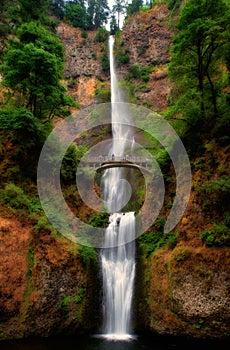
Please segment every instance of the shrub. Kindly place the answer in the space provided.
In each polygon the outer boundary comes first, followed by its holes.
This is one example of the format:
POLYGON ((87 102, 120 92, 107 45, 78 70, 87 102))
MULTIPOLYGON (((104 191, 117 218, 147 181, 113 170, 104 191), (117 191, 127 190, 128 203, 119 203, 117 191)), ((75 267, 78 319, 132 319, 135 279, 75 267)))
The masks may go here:
POLYGON ((208 247, 215 246, 230 246, 230 231, 228 227, 223 224, 217 225, 218 224, 214 224, 212 229, 207 229, 202 232, 201 237, 204 242, 205 240, 205 242, 208 247))
POLYGON ((104 42, 108 40, 109 34, 109 32, 104 28, 102 27, 98 29, 96 34, 95 39, 98 42, 104 42))
POLYGON ((153 253, 159 248, 166 245, 170 248, 172 249, 176 246, 177 242, 177 236, 175 232, 165 233, 164 234, 163 229, 165 222, 165 218, 161 217, 158 217, 154 225, 155 231, 145 233, 140 238, 139 236, 138 241, 146 257, 150 256, 153 253))
POLYGON ((45 232, 52 233, 56 232, 53 226, 49 223, 48 219, 44 216, 42 216, 42 217, 38 219, 37 223, 33 228, 34 233, 38 234, 45 231, 45 232))
POLYGON ((86 293, 86 289, 84 288, 79 288, 77 293, 75 297, 74 298, 75 303, 77 304, 81 303, 86 293))
POLYGON ((110 102, 111 96, 111 91, 108 89, 104 90, 96 89, 95 92, 96 98, 97 96, 98 103, 103 103, 110 102))
POLYGON ((71 297, 67 295, 63 294, 62 293, 61 298, 62 298, 57 304, 58 309, 65 310, 63 311, 68 311, 69 309, 69 305, 71 301, 71 297))
POLYGON ((149 75, 152 70, 152 66, 140 67, 139 66, 135 64, 130 67, 130 72, 128 76, 128 78, 140 79, 141 80, 145 82, 148 82, 150 78, 149 75))
POLYGON ((82 261, 83 265, 85 265, 87 267, 91 265, 91 263, 92 263, 96 264, 98 260, 98 256, 97 253, 94 248, 88 246, 80 245, 79 244, 79 248, 78 248, 80 260, 82 261))
POLYGON ((118 62, 118 63, 122 64, 126 64, 129 63, 130 59, 128 54, 120 54, 116 56, 116 58, 118 62))
POLYGON ((18 209, 29 210, 30 205, 30 201, 29 199, 21 188, 12 183, 8 184, 7 184, 5 188, 0 190, 0 203, 12 207, 10 208, 18 209))
POLYGON ((70 184, 74 181, 75 182, 77 167, 77 150, 75 145, 73 144, 71 145, 70 145, 63 159, 61 167, 61 177, 65 184, 70 184))
POLYGON ((223 175, 219 177, 220 178, 210 180, 203 183, 198 189, 199 190, 203 193, 203 205, 204 209, 207 209, 211 207, 217 207, 218 205, 218 210, 220 210, 224 208, 226 211, 226 205, 230 205, 227 203, 229 203, 228 199, 230 192, 230 177, 226 175, 223 175))
POLYGON ((83 30, 81 33, 81 36, 83 39, 87 39, 88 35, 87 31, 83 30))
POLYGON ((110 66, 109 58, 106 52, 104 52, 101 57, 101 61, 102 69, 105 71, 109 70, 110 66))

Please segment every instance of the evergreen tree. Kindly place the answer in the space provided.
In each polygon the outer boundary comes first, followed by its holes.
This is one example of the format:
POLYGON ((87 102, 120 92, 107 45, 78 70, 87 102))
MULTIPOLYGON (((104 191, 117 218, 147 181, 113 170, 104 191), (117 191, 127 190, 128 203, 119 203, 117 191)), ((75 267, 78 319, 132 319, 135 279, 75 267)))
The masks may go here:
POLYGON ((128 3, 127 10, 127 15, 129 16, 139 11, 143 4, 143 0, 132 0, 132 1, 129 5, 128 3))
POLYGON ((176 110, 187 116, 189 122, 196 130, 209 131, 213 129, 216 121, 221 115, 220 110, 221 106, 220 101, 224 101, 220 97, 223 93, 221 83, 223 71, 224 58, 229 57, 230 27, 230 8, 226 1, 222 0, 187 0, 181 11, 177 27, 180 33, 175 37, 169 72, 171 76, 176 84, 174 91, 175 96, 177 100, 176 110))
POLYGON ((79 3, 71 1, 66 4, 65 13, 66 20, 67 20, 75 27, 79 27, 85 29, 87 29, 88 24, 87 23, 87 15, 85 7, 79 3))
POLYGON ((111 35, 115 35, 118 30, 119 30, 116 18, 114 14, 112 14, 110 22, 110 33, 111 35))
POLYGON ((54 115, 63 115, 65 106, 71 103, 70 99, 65 96, 65 89, 60 83, 64 61, 63 47, 58 38, 53 35, 44 27, 35 22, 31 22, 22 25, 17 32, 18 40, 11 39, 9 47, 4 59, 4 65, 2 66, 3 78, 3 84, 11 89, 15 92, 17 97, 20 101, 20 105, 29 109, 37 118, 44 119, 50 118, 54 115))
POLYGON ((118 23, 118 30, 120 30, 121 15, 124 15, 126 11, 126 0, 115 0, 115 4, 113 6, 113 10, 112 8, 113 13, 117 13, 118 23))
POLYGON ((48 13, 50 4, 50 0, 17 0, 19 5, 15 7, 14 12, 14 20, 18 25, 26 22, 35 21, 39 21, 40 23, 44 23, 47 21, 48 17, 48 13))
POLYGON ((52 13, 58 17, 58 18, 62 20, 64 18, 65 12, 65 1, 63 0, 51 0, 51 4, 50 6, 52 13))
POLYGON ((88 0, 88 6, 87 10, 88 16, 88 21, 89 29, 96 29, 104 25, 107 21, 109 14, 109 8, 107 0, 88 0))

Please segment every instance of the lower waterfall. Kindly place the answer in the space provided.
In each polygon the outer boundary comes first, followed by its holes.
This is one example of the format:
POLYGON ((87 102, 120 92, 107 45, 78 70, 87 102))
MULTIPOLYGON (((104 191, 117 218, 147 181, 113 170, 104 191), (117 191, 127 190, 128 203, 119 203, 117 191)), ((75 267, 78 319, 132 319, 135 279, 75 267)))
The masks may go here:
POLYGON ((101 253, 101 262, 103 278, 103 296, 104 318, 104 333, 107 337, 117 339, 124 339, 129 338, 132 331, 131 326, 131 322, 133 291, 135 272, 135 244, 133 241, 135 237, 135 217, 133 211, 125 214, 119 213, 112 214, 110 217, 110 222, 105 234, 105 240, 109 243, 114 245, 114 248, 103 249, 101 253), (124 245, 124 237, 128 235, 132 242, 124 245))

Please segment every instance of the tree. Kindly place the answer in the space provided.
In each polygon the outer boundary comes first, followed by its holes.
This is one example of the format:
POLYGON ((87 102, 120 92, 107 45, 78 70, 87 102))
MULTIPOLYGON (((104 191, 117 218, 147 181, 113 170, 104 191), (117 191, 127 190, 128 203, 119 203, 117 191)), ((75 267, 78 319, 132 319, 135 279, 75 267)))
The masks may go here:
POLYGON ((113 6, 113 10, 112 8, 113 13, 117 13, 118 23, 118 30, 120 30, 121 15, 125 14, 126 10, 126 1, 124 0, 115 0, 115 4, 113 6))
POLYGON ((106 23, 109 15, 109 8, 107 0, 88 0, 88 6, 87 10, 88 16, 89 29, 96 29, 102 26, 106 23))
MULTIPOLYGON (((15 170, 19 167, 24 177, 32 176, 32 177, 36 178, 36 167, 41 149, 46 138, 51 130, 51 126, 48 122, 45 125, 32 114, 28 109, 22 108, 14 109, 10 108, 5 110, 0 109, 0 132, 1 136, 0 145, 2 150, 1 159, 2 169, 7 168, 6 170, 7 178, 11 172, 14 180, 16 175, 15 170)), ((5 174, 1 174, 2 176, 6 176, 5 174)))
POLYGON ((51 5, 50 5, 52 13, 62 20, 64 18, 65 10, 65 1, 63 0, 51 0, 51 5))
POLYGON ((60 83, 64 61, 63 47, 58 38, 53 35, 44 27, 34 22, 21 25, 17 32, 18 40, 11 39, 9 47, 4 59, 4 65, 2 66, 3 78, 3 84, 12 90, 20 100, 20 104, 28 109, 33 113, 35 117, 42 119, 52 118, 54 114, 58 115, 66 112, 66 106, 72 104, 71 100, 65 94, 65 89, 60 83))
POLYGON ((68 21, 75 27, 79 27, 85 29, 87 29, 87 15, 85 7, 79 4, 77 4, 73 2, 68 2, 66 5, 65 12, 65 16, 68 21))
POLYGON ((50 2, 50 0, 17 0, 19 5, 15 7, 14 12, 14 19, 17 24, 21 24, 27 22, 34 21, 38 21, 41 23, 45 23, 48 19, 48 13, 50 2))
POLYGON ((129 5, 128 3, 127 10, 127 15, 130 16, 135 13, 139 11, 143 4, 143 0, 132 0, 132 1, 129 5))
POLYGON ((115 35, 118 30, 119 30, 115 15, 113 14, 112 14, 110 22, 110 33, 111 35, 115 35))
POLYGON ((179 111, 188 116, 190 124, 198 130, 209 130, 214 128, 215 122, 220 116, 220 104, 218 104, 218 100, 222 93, 221 84, 223 73, 224 58, 229 50, 229 39, 230 8, 225 0, 187 0, 183 7, 179 16, 179 20, 177 26, 179 33, 174 39, 174 45, 172 51, 172 55, 169 72, 175 83, 174 93, 177 99, 177 106, 179 111))

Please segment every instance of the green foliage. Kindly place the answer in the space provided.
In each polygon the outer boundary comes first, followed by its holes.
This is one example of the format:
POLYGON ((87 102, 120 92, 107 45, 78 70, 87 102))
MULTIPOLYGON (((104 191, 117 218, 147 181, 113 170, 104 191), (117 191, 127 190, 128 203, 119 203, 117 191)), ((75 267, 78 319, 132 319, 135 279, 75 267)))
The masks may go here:
POLYGON ((122 54, 118 54, 117 53, 116 58, 118 62, 118 63, 122 64, 126 64, 129 63, 130 58, 129 57, 128 53, 123 53, 125 54, 120 53, 122 54))
POLYGON ((98 103, 103 103, 110 102, 111 98, 111 90, 105 89, 96 89, 95 92, 95 94, 97 98, 98 103))
POLYGON ((28 278, 32 277, 32 273, 34 266, 35 261, 34 260, 34 250, 30 245, 29 249, 28 254, 27 260, 28 258, 28 268, 27 277, 30 277, 28 278))
MULTIPOLYGON (((26 218, 32 220, 35 218, 36 226, 35 224, 34 232, 39 232, 42 222, 48 225, 48 221, 47 221, 46 217, 43 217, 38 220, 38 216, 42 214, 43 212, 40 202, 38 198, 27 195, 23 189, 13 183, 9 182, 4 188, 0 189, 0 202, 3 206, 7 207, 7 210, 26 218)), ((49 230, 53 229, 49 223, 49 230)))
POLYGON ((174 10, 180 7, 182 0, 169 0, 168 3, 168 9, 170 10, 174 10))
POLYGON ((226 226, 223 224, 214 224, 212 229, 207 229, 202 232, 201 237, 204 242, 205 240, 205 242, 208 247, 215 246, 230 246, 230 228, 226 226))
POLYGON ((84 298, 86 293, 86 289, 84 288, 79 288, 77 293, 74 298, 75 303, 77 304, 82 303, 82 302, 84 298))
POLYGON ((108 56, 107 52, 103 52, 102 56, 101 57, 101 64, 102 68, 104 71, 108 71, 110 67, 109 57, 108 56))
POLYGON ((103 27, 102 27, 98 29, 96 34, 95 39, 96 41, 101 43, 103 42, 107 42, 109 36, 109 32, 103 27))
POLYGON ((68 2, 66 3, 65 10, 65 16, 67 21, 75 27, 84 28, 82 29, 87 29, 87 13, 85 7, 79 4, 73 3, 75 2, 68 2))
POLYGON ((0 203, 8 206, 14 209, 30 210, 29 209, 30 205, 30 201, 29 199, 21 188, 12 183, 10 183, 6 185, 4 189, 0 189, 0 203))
POLYGON ((37 118, 42 119, 52 118, 54 114, 59 115, 65 115, 65 106, 74 105, 73 99, 64 95, 66 91, 63 85, 59 84, 62 77, 62 70, 64 66, 64 58, 63 47, 59 39, 52 34, 44 27, 35 22, 31 22, 22 25, 17 32, 18 40, 11 39, 9 47, 4 59, 5 63, 2 67, 3 77, 3 85, 11 89, 18 94, 21 106, 28 108, 37 118))
POLYGON ((134 14, 135 13, 139 12, 140 8, 141 9, 143 4, 143 0, 132 0, 132 1, 129 5, 128 3, 127 10, 127 15, 130 16, 134 14))
POLYGON ((205 321, 203 319, 199 319, 198 323, 194 324, 193 326, 196 330, 200 330, 205 327, 204 326, 205 321))
POLYGON ((33 231, 36 235, 37 234, 44 232, 50 233, 54 233, 56 232, 55 230, 48 220, 45 216, 41 216, 43 217, 40 217, 35 225, 34 224, 33 231))
POLYGON ((117 24, 118 32, 120 29, 120 23, 121 15, 126 13, 126 1, 124 0, 115 0, 112 8, 112 13, 115 14, 116 14, 117 20, 117 24))
POLYGON ((58 309, 63 310, 67 312, 69 309, 69 305, 71 301, 71 296, 69 296, 63 293, 61 296, 61 299, 57 304, 58 309))
MULTIPOLYGON (((44 124, 39 120, 27 109, 23 108, 13 109, 0 110, 0 134, 2 131, 2 136, 0 140, 0 146, 4 149, 5 142, 9 142, 10 141, 15 148, 11 154, 6 157, 9 163, 8 168, 8 172, 16 166, 20 168, 22 174, 34 178, 36 175, 36 166, 41 149, 42 146, 51 128, 51 124, 49 123, 44 124)), ((2 163, 5 158, 1 158, 2 163)), ((6 174, 2 174, 3 178, 6 174)), ((4 156, 4 151, 2 156, 4 156)))
POLYGON ((65 10, 65 1, 63 0, 52 0, 51 3, 50 7, 52 12, 52 14, 53 14, 58 17, 58 18, 62 20, 64 18, 65 10))
POLYGON ((119 30, 116 18, 114 14, 111 15, 110 26, 110 33, 111 35, 115 35, 118 31, 119 30))
POLYGON ((19 25, 24 22, 28 22, 35 21, 45 24, 48 22, 48 18, 49 14, 48 11, 50 3, 50 0, 17 0, 18 2, 18 6, 14 4, 14 9, 12 12, 12 18, 13 22, 17 25, 19 25))
POLYGON ((83 30, 81 33, 81 37, 84 39, 87 39, 88 38, 88 34, 87 31, 83 30))
POLYGON ((77 161, 77 148, 73 143, 68 149, 63 159, 61 167, 61 179, 63 180, 64 184, 70 184, 76 181, 77 161))
POLYGON ((4 131, 5 136, 12 139, 12 141, 22 146, 24 150, 34 148, 32 147, 37 147, 43 143, 50 130, 50 126, 48 124, 44 126, 28 109, 24 108, 17 109, 10 109, 0 110, 0 130, 4 131))
POLYGON ((146 257, 148 257, 152 254, 159 248, 166 245, 171 249, 172 249, 176 246, 177 242, 177 236, 174 232, 166 233, 163 232, 163 227, 165 223, 165 219, 162 217, 158 217, 153 227, 152 231, 148 232, 144 234, 138 238, 138 242, 144 253, 146 257))
POLYGON ((79 245, 79 247, 78 249, 80 258, 84 266, 89 267, 90 267, 91 264, 97 264, 98 259, 98 255, 96 251, 93 247, 83 245, 79 245))
POLYGON ((98 214, 94 213, 93 216, 92 214, 89 220, 89 224, 94 227, 105 227, 105 226, 108 222, 109 216, 108 218, 108 213, 103 213, 103 212, 98 214))
POLYGON ((197 189, 201 191, 202 195, 203 208, 206 209, 210 209, 212 206, 222 212, 223 208, 225 212, 229 205, 230 183, 230 177, 227 175, 223 175, 219 177, 220 178, 210 180, 203 183, 203 184, 197 189))
POLYGON ((150 78, 149 75, 152 70, 152 68, 151 66, 141 67, 135 64, 130 67, 130 72, 128 76, 128 78, 140 79, 141 80, 145 82, 148 82, 150 78))
MULTIPOLYGON (((196 138, 207 136, 213 136, 221 133, 221 120, 223 121, 222 130, 222 134, 227 134, 227 130, 223 127, 230 124, 226 122, 229 114, 229 103, 223 102, 226 98, 223 81, 224 72, 223 65, 226 67, 229 74, 229 68, 226 63, 226 55, 229 50, 229 38, 230 8, 226 1, 220 0, 217 2, 214 0, 207 1, 203 0, 187 0, 182 8, 177 26, 179 33, 174 39, 171 60, 169 67, 169 74, 174 83, 174 88, 171 96, 173 101, 174 107, 172 114, 176 115, 181 114, 187 121, 187 138, 193 143, 192 135, 196 134, 196 138)), ((171 6, 175 6, 176 2, 171 2, 171 6)))
POLYGON ((109 8, 107 0, 88 0, 87 14, 88 16, 88 29, 96 29, 103 26, 106 22, 107 24, 107 20, 109 13, 109 8))

